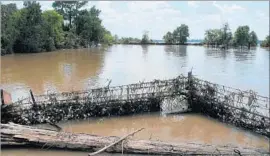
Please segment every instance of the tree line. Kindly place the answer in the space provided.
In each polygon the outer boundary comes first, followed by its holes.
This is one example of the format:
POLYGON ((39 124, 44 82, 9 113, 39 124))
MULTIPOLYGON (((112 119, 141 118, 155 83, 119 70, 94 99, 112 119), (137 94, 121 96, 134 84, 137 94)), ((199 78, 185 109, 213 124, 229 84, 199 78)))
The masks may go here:
MULTIPOLYGON (((233 34, 228 25, 230 24, 226 23, 219 29, 209 29, 205 31, 205 37, 203 42, 208 46, 221 48, 226 49, 230 48, 228 47, 237 48, 247 48, 249 49, 258 45, 258 38, 256 33, 255 32, 250 30, 249 26, 245 25, 241 26, 239 26, 233 34)), ((266 45, 267 41, 265 41, 260 45, 262 46, 266 45)))
MULTIPOLYGON (((18 53, 37 52, 52 51, 57 49, 89 47, 101 43, 109 45, 113 43, 121 43, 125 44, 130 43, 148 44, 154 42, 149 38, 148 31, 144 32, 141 39, 128 37, 123 37, 119 39, 117 35, 113 36, 102 24, 102 21, 99 16, 101 11, 94 6, 89 9, 82 9, 87 3, 87 1, 55 1, 52 6, 54 10, 41 11, 41 7, 39 3, 35 1, 25 1, 22 9, 17 8, 16 4, 1 5, 1 27, 2 31, 1 40, 1 53, 18 53)), ((249 26, 239 26, 236 31, 232 33, 227 22, 219 29, 210 29, 205 31, 204 43, 208 46, 224 48, 235 47, 247 47, 249 48, 257 45, 258 39, 255 32, 250 30, 249 26)), ((189 35, 189 26, 182 24, 171 32, 167 32, 163 37, 166 44, 185 44, 189 35)), ((269 36, 267 36, 265 40, 260 45, 268 48, 270 44, 269 36)))
POLYGON ((35 1, 25 1, 23 9, 17 9, 16 4, 1 5, 1 20, 2 18, 1 27, 2 31, 1 40, 1 52, 10 53, 14 52, 16 53, 39 52, 50 51, 65 48, 72 48, 87 47, 101 43, 108 44, 113 44, 114 39, 110 32, 102 25, 102 21, 99 17, 101 11, 94 6, 89 9, 82 9, 87 3, 87 1, 55 1, 52 6, 54 10, 41 11, 41 7, 39 3, 35 1))
MULTIPOLYGON (((209 47, 216 47, 220 48, 227 49, 230 47, 236 48, 240 47, 241 48, 247 47, 249 49, 254 46, 257 46, 258 42, 258 38, 256 33, 254 31, 250 31, 250 30, 249 26, 245 25, 243 26, 239 26, 233 34, 230 29, 228 23, 226 23, 219 29, 209 29, 205 31, 205 35, 204 39, 203 44, 205 44, 209 47)), ((163 40, 168 44, 184 44, 189 36, 189 30, 187 25, 183 24, 180 25, 180 26, 176 28, 173 32, 168 32, 163 36, 163 40)), ((269 47, 269 36, 267 36, 265 40, 261 43, 261 46, 268 47, 269 47)))
POLYGON ((205 35, 204 42, 207 46, 218 47, 227 49, 230 47, 238 48, 238 47, 242 49, 242 48, 246 47, 249 49, 252 47, 257 46, 258 42, 258 38, 256 33, 254 31, 250 31, 250 30, 249 26, 245 25, 243 26, 239 26, 234 33, 234 35, 231 31, 228 23, 226 23, 219 29, 212 29, 206 30, 205 35))
POLYGON ((142 34, 142 39, 129 37, 123 37, 119 39, 117 35, 114 36, 114 39, 115 43, 122 44, 130 44, 134 43, 139 44, 146 44, 153 43, 153 40, 149 38, 149 34, 148 34, 149 32, 148 31, 144 31, 143 36, 142 34))

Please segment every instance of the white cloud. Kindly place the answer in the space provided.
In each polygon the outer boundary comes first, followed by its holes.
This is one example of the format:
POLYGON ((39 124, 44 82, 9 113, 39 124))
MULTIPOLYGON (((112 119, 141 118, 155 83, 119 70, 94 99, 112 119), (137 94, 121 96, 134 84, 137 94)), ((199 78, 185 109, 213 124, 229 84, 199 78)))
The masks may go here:
MULTIPOLYGON (((44 11, 45 10, 49 10, 53 9, 52 4, 54 2, 50 1, 38 1, 40 5, 42 10, 44 11)), ((20 9, 24 7, 23 5, 23 1, 1 1, 2 5, 3 4, 15 3, 18 9, 20 9)))
POLYGON ((54 2, 50 1, 41 1, 39 2, 41 6, 42 11, 43 10, 52 10, 53 9, 52 4, 54 2))
POLYGON ((187 2, 189 6, 196 8, 199 6, 200 2, 198 1, 189 1, 187 2))
POLYGON ((136 12, 140 10, 141 11, 156 11, 158 9, 163 9, 172 7, 166 2, 164 1, 158 1, 154 2, 150 1, 131 1, 133 2, 128 2, 127 5, 128 9, 132 12, 136 12))
POLYGON ((235 4, 229 5, 226 4, 222 5, 219 4, 215 1, 213 1, 213 6, 214 6, 220 10, 221 12, 226 14, 227 13, 231 14, 236 12, 243 11, 241 12, 246 11, 246 8, 240 6, 235 4))
POLYGON ((258 20, 267 21, 269 21, 269 15, 266 14, 260 10, 257 10, 256 12, 256 16, 258 20))
MULTIPOLYGON (((101 10, 100 16, 103 21, 103 25, 114 34, 121 36, 119 37, 126 36, 141 38, 143 31, 148 30, 151 38, 156 39, 161 39, 164 34, 168 31, 172 31, 181 24, 186 24, 189 26, 190 34, 190 38, 203 38, 205 29, 216 28, 220 28, 224 22, 228 22, 233 31, 240 25, 248 25, 258 34, 259 38, 264 38, 269 31, 269 15, 268 17, 269 8, 255 8, 250 4, 246 2, 217 2, 207 1, 209 2, 196 1, 180 2, 174 3, 166 1, 152 1, 154 2, 146 1, 96 1, 90 2, 83 9, 88 9, 94 5, 101 10), (192 12, 190 7, 194 8, 192 12)), ((51 5, 53 1, 38 1, 41 5, 42 10, 52 9, 51 5)), ((16 3, 19 9, 23 7, 23 1, 4 1, 3 4, 12 3, 16 3)))
POLYGON ((23 2, 21 1, 1 1, 2 4, 6 4, 15 3, 17 7, 18 9, 19 7, 19 9, 23 7, 23 2))
POLYGON ((104 25, 108 28, 112 28, 110 31, 119 35, 120 36, 131 36, 128 34, 134 34, 133 37, 138 37, 140 38, 144 30, 148 30, 150 37, 157 38, 161 38, 163 33, 171 29, 175 28, 177 24, 186 18, 181 17, 181 11, 176 9, 175 9, 166 2, 160 1, 155 2, 143 1, 138 1, 126 2, 125 6, 128 10, 124 12, 123 10, 113 6, 113 2, 101 1, 97 3, 97 8, 102 10, 101 15, 104 25), (129 31, 124 33, 123 29, 129 31), (153 34, 153 36, 150 35, 153 34))

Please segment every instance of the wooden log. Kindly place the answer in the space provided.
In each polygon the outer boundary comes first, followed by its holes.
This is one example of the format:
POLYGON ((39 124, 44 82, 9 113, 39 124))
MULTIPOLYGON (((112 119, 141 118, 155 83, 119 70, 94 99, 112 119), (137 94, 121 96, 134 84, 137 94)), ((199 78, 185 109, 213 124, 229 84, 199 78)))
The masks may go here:
MULTIPOLYGON (((80 133, 77 134, 65 132, 59 132, 50 130, 40 129, 35 127, 19 125, 17 124, 10 123, 8 124, 1 124, 1 145, 13 145, 17 143, 21 145, 26 145, 34 147, 46 147, 62 149, 68 150, 91 151, 97 151, 97 150, 113 143, 120 139, 120 137, 110 136, 107 137, 80 133)), ((147 140, 138 140, 128 139, 123 146, 119 143, 105 150, 107 152, 121 153, 123 147, 124 153, 146 154, 165 155, 187 155, 191 154, 196 155, 239 155, 238 152, 242 155, 266 155, 270 154, 266 150, 249 147, 238 147, 230 145, 218 146, 204 144, 190 143, 167 143, 159 141, 147 140)))

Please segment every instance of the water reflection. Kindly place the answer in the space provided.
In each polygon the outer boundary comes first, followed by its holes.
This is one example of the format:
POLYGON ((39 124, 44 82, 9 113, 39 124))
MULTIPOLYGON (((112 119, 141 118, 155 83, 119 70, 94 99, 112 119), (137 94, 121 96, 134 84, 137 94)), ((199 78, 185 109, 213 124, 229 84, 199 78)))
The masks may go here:
POLYGON ((226 59, 227 56, 230 55, 230 50, 218 50, 209 48, 205 48, 205 52, 207 56, 212 56, 210 57, 219 58, 226 59))
POLYGON ((186 57, 187 55, 187 46, 181 45, 167 45, 165 46, 164 47, 164 51, 168 53, 169 54, 171 54, 177 57, 186 57))
POLYGON ((10 92, 16 91, 8 86, 11 84, 22 84, 28 88, 32 89, 34 93, 38 94, 42 94, 47 92, 50 88, 43 86, 54 86, 58 91, 62 91, 79 90, 84 89, 84 81, 90 77, 95 77, 97 72, 101 69, 103 63, 102 56, 103 51, 99 49, 92 49, 91 51, 87 49, 83 49, 79 50, 64 50, 57 52, 21 55, 15 55, 5 56, 2 60, 2 66, 1 87, 5 89, 10 92))
POLYGON ((186 73, 193 68, 194 74, 201 78, 217 83, 242 89, 253 89, 262 94, 267 96, 269 93, 269 78, 269 52, 260 48, 248 51, 231 50, 225 51, 219 51, 198 46, 188 46, 170 45, 166 46, 154 45, 115 45, 115 46, 104 48, 98 48, 75 50, 63 50, 58 52, 31 54, 2 56, 2 64, 1 87, 12 93, 12 95, 22 96, 22 92, 26 92, 24 95, 28 96, 30 87, 36 94, 42 94, 49 90, 66 91, 87 89, 95 87, 99 84, 103 86, 107 84, 107 79, 112 79, 112 85, 118 85, 138 82, 143 80, 148 81, 155 79, 160 79, 171 78, 186 73), (17 88, 24 89, 18 92, 17 88))
POLYGON ((253 50, 233 50, 233 53, 235 57, 236 61, 240 61, 253 60, 255 59, 256 52, 253 48, 253 50))
POLYGON ((148 46, 150 45, 141 45, 143 54, 146 55, 148 52, 148 46))

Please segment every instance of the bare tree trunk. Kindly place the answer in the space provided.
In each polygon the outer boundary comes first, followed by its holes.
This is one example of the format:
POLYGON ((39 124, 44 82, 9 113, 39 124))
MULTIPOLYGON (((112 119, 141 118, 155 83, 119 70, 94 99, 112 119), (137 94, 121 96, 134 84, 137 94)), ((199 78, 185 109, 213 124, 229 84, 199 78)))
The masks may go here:
MULTIPOLYGON (((29 126, 25 126, 9 123, 11 124, 1 124, 1 146, 3 149, 4 145, 8 145, 12 146, 17 145, 23 145, 35 147, 48 147, 66 150, 92 151, 96 151, 115 142, 121 138, 119 137, 112 137, 114 136, 107 137, 80 133, 76 134, 65 132, 61 132, 43 129, 39 129, 34 127, 29 126)), ((218 146, 202 144, 192 143, 167 143, 159 141, 147 140, 133 140, 129 139, 125 140, 123 144, 119 143, 105 150, 107 152, 111 152, 122 153, 122 149, 124 153, 148 154, 161 155, 179 155, 184 154, 217 155, 237 155, 237 153, 243 155, 257 155, 270 154, 265 150, 255 148, 243 147, 238 147, 230 145, 222 146, 218 146)))

